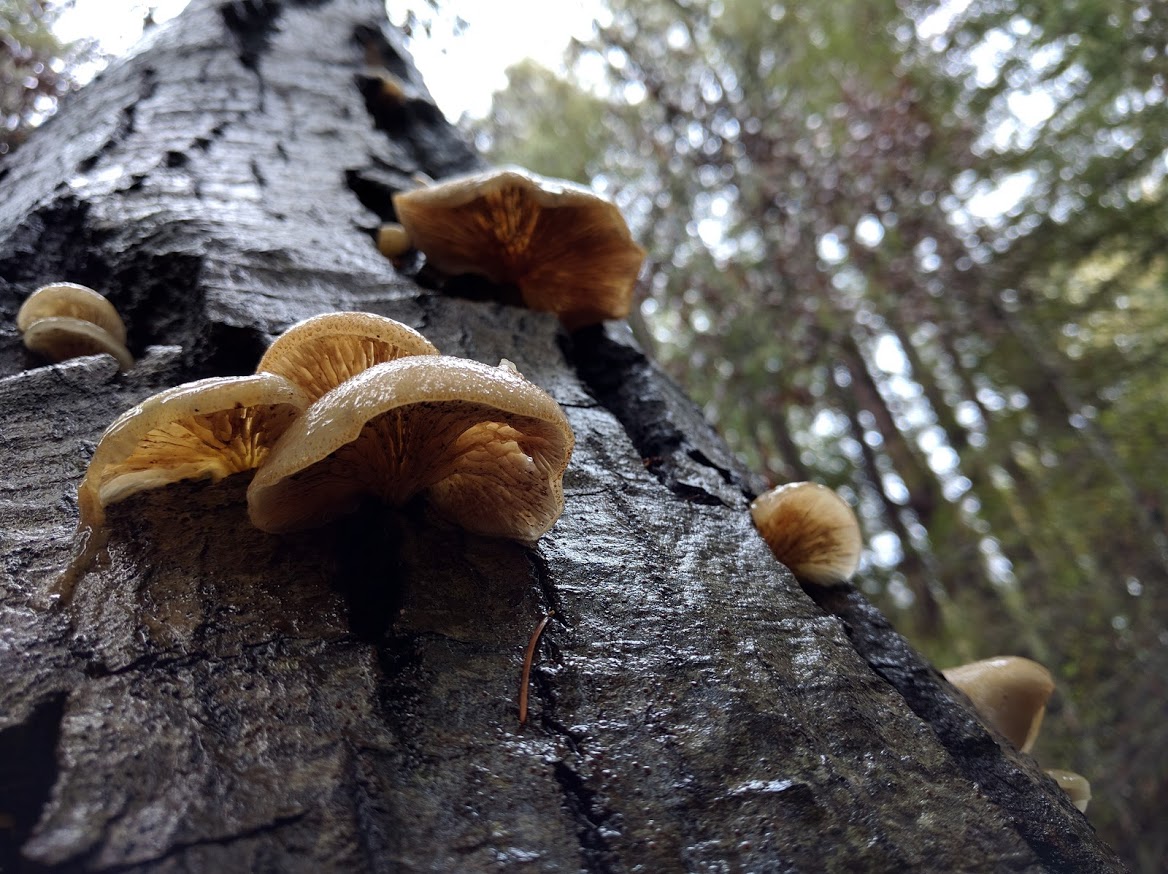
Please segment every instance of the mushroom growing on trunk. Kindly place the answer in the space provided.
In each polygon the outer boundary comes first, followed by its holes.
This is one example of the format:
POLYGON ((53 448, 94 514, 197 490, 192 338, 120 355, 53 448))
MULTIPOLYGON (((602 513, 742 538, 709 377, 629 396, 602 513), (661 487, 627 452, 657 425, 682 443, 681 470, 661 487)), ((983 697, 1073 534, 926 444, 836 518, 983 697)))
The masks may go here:
POLYGON ((215 482, 232 474, 258 468, 277 439, 310 402, 304 391, 280 375, 265 373, 248 376, 204 379, 168 389, 147 399, 123 413, 104 432, 78 490, 79 516, 78 545, 73 561, 59 581, 55 592, 67 601, 79 577, 84 574, 109 535, 105 527, 105 507, 143 490, 157 488, 182 480, 208 478, 215 482))
POLYGON ((1006 738, 1023 752, 1029 752, 1036 741, 1045 711, 1046 704, 1054 690, 1053 678, 1046 668, 1032 660, 1015 656, 1002 656, 942 670, 943 677, 968 696, 982 720, 1006 738))
POLYGON ((516 285, 527 308, 555 312, 569 330, 628 315, 635 283, 646 252, 634 242, 618 207, 582 186, 563 180, 545 178, 518 168, 504 168, 453 178, 394 196, 396 216, 415 247, 424 253, 429 264, 449 275, 471 273, 487 277, 491 282, 516 285))
POLYGON ((53 362, 89 355, 108 354, 117 359, 121 371, 130 368, 135 363, 126 346, 127 335, 124 323, 112 304, 102 295, 88 287, 72 283, 56 283, 41 287, 32 293, 17 312, 17 324, 26 347, 53 362))
POLYGON ((858 566, 862 548, 862 540, 858 521, 850 506, 831 489, 816 483, 800 482, 777 486, 756 498, 751 505, 751 513, 755 526, 774 554, 798 578, 822 585, 832 585, 848 581, 858 566))
POLYGON ((268 532, 286 532, 323 524, 354 509, 363 495, 374 496, 397 507, 421 492, 445 518, 475 533, 533 542, 550 528, 563 510, 562 477, 575 441, 563 411, 548 394, 512 370, 448 356, 416 356, 373 366, 345 382, 318 400, 283 434, 248 489, 249 515, 256 526, 268 532))

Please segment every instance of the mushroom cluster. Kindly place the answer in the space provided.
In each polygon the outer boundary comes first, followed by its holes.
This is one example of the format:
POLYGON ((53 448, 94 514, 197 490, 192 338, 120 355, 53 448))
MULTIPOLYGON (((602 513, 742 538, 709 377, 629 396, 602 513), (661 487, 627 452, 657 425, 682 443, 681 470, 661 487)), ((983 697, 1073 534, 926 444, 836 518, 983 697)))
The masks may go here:
MULTIPOLYGON (((943 670, 942 675, 969 698, 981 720, 1003 736, 1022 752, 1029 753, 1036 742, 1048 702, 1055 688, 1052 676, 1046 668, 1032 660, 1015 656, 999 656, 943 670)), ((1047 774, 1066 792, 1079 810, 1085 812, 1091 796, 1089 782, 1081 776, 1070 771, 1048 770, 1047 774)))
POLYGON ((509 167, 456 177, 394 196, 393 203, 399 223, 383 226, 378 235, 379 249, 389 257, 398 257, 412 246, 425 254, 428 264, 449 275, 477 274, 499 284, 514 285, 528 308, 556 313, 568 330, 627 316, 645 251, 635 243, 618 207, 586 188, 567 181, 542 177, 520 168, 509 167))
POLYGON ((831 489, 816 483, 800 482, 777 486, 759 496, 751 503, 751 514, 755 526, 778 560, 787 566, 797 578, 821 585, 834 585, 847 582, 857 569, 862 551, 862 540, 858 521, 850 506, 831 489))
POLYGON ((234 473, 257 470, 248 490, 249 517, 256 526, 268 532, 284 532, 322 524, 354 508, 363 495, 375 496, 396 507, 423 493, 440 515, 478 534, 533 541, 549 530, 563 510, 562 478, 575 442, 571 428, 558 403, 505 362, 497 367, 443 355, 418 332, 391 319, 365 313, 332 313, 311 318, 290 328, 271 345, 253 375, 202 380, 162 391, 124 413, 104 432, 79 489, 79 551, 58 592, 66 597, 105 540, 105 507, 140 491, 187 479, 221 479, 234 473))
POLYGON ((125 324, 113 306, 103 295, 83 285, 61 282, 40 287, 26 299, 17 314, 17 326, 28 349, 54 362, 90 355, 109 354, 117 360, 121 371, 133 366, 134 361, 126 345, 127 337, 125 324))

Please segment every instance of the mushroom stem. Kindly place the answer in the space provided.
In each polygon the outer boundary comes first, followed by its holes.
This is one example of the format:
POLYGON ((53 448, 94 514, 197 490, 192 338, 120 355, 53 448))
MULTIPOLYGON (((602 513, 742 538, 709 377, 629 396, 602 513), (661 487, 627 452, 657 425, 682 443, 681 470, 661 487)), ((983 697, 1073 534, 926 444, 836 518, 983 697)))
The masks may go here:
POLYGON ((541 636, 550 620, 554 615, 554 611, 549 611, 538 624, 531 637, 527 646, 521 678, 521 685, 519 699, 519 722, 521 726, 525 725, 527 718, 530 675, 533 664, 535 651, 541 636))
POLYGON ((66 567, 53 582, 49 589, 50 607, 66 607, 71 603, 77 584, 93 567, 105 550, 109 537, 109 531, 105 521, 105 512, 97 493, 84 482, 78 490, 79 522, 73 540, 72 554, 66 567))

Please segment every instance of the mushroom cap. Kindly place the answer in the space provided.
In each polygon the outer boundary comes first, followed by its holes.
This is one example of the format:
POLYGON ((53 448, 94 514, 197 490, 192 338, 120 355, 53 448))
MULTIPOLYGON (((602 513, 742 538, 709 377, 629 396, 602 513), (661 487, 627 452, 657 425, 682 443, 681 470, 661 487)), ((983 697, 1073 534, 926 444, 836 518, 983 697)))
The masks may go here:
POLYGON ((273 342, 259 362, 256 372, 268 372, 280 375, 300 386, 313 402, 346 380, 373 365, 415 355, 438 355, 438 349, 415 330, 390 318, 362 312, 336 312, 311 317, 292 326, 273 342))
POLYGON ((384 223, 379 227, 377 237, 377 245, 380 252, 388 258, 398 258, 412 249, 413 245, 408 233, 402 225, 397 223, 384 223))
POLYGON ((373 495, 396 507, 423 492, 440 514, 474 533, 533 541, 549 530, 563 510, 562 477, 575 441, 563 411, 549 395, 517 373, 473 361, 445 356, 418 356, 373 366, 327 393, 283 434, 248 489, 249 514, 256 527, 275 533, 317 526, 354 509, 363 495, 373 495))
POLYGON ((1029 659, 1013 656, 1001 656, 943 670, 945 678, 969 697, 980 718, 1024 752, 1029 752, 1036 740, 1045 711, 1045 706, 1054 689, 1053 677, 1045 667, 1029 659))
POLYGON ((756 498, 751 505, 751 513, 755 526, 776 557, 798 577, 820 585, 844 584, 856 571, 862 550, 862 540, 858 521, 850 506, 832 489, 818 483, 800 482, 777 486, 756 498))
POLYGON ((23 332, 23 342, 28 349, 54 362, 90 355, 109 354, 117 360, 121 371, 133 367, 134 361, 126 346, 102 327, 92 322, 75 317, 53 316, 40 318, 32 322, 23 332))
POLYGON ((1049 769, 1044 772, 1053 779, 1067 794, 1072 802, 1080 812, 1086 813, 1089 802, 1092 798, 1090 784, 1088 780, 1077 773, 1061 769, 1049 769))
POLYGON ((118 343, 125 346, 127 338, 125 325, 115 308, 103 295, 83 285, 62 282, 43 286, 34 291, 23 303, 17 314, 17 327, 22 332, 26 332, 34 322, 51 317, 64 317, 80 319, 103 328, 118 343))
POLYGON ((510 167, 457 177, 393 196, 396 215, 415 245, 435 267, 450 275, 472 273, 517 286, 525 304, 532 309, 555 312, 569 329, 627 316, 645 251, 635 243, 618 207, 582 186, 562 180, 548 179, 518 168, 510 167))
POLYGON ((205 379, 181 385, 153 395, 119 416, 102 435, 79 489, 83 528, 102 524, 105 507, 139 491, 160 487, 180 480, 206 478, 218 481, 228 475, 258 467, 283 430, 310 404, 304 391, 279 375, 264 373, 249 376, 205 379))

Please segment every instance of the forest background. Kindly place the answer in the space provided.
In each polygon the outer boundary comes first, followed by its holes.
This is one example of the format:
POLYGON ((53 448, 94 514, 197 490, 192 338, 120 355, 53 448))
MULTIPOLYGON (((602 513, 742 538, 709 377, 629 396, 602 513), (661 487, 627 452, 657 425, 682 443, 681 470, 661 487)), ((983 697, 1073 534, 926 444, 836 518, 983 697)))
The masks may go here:
MULTIPOLYGON (((1046 663, 1059 684, 1034 754, 1044 766, 1077 770, 1093 783, 1090 819, 1135 871, 1168 869, 1168 834, 1159 826, 1168 797, 1165 678, 1168 674, 1168 448, 1168 321, 1165 177, 1168 173, 1168 19, 1152 0, 954 0, 856 0, 790 5, 762 0, 605 0, 590 37, 573 41, 560 69, 518 64, 484 116, 461 121, 487 158, 589 183, 618 202, 649 254, 631 323, 642 342, 695 399, 746 463, 776 483, 812 479, 836 487, 858 510, 868 546, 857 584, 939 667, 1010 652, 1046 663)), ((37 0, 0 0, 0 156, 69 91, 80 56, 50 30, 59 8, 37 0)), ((395 10, 418 46, 448 17, 453 1, 395 10)))

